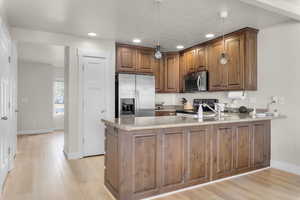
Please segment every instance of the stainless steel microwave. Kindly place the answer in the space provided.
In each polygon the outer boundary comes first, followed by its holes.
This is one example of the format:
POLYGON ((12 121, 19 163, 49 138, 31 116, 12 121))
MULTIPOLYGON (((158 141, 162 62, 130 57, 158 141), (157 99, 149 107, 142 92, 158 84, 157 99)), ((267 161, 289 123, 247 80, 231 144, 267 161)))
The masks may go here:
POLYGON ((207 91, 208 89, 208 71, 201 71, 192 73, 186 75, 184 79, 185 79, 185 92, 200 92, 207 91))

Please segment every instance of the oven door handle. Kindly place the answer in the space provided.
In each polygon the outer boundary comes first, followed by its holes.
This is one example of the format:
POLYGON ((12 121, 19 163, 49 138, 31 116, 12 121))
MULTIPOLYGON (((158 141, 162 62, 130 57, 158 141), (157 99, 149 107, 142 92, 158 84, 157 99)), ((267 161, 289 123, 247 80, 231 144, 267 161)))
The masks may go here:
POLYGON ((198 76, 197 83, 198 91, 200 91, 200 86, 201 76, 198 76))

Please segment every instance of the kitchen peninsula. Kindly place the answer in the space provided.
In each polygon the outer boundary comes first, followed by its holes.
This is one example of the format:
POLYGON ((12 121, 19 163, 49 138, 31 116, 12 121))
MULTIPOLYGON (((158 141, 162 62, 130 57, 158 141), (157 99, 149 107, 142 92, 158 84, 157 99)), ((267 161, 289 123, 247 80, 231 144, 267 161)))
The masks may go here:
POLYGON ((103 120, 106 126, 106 147, 105 170, 105 185, 114 196, 119 200, 134 200, 156 195, 199 184, 270 166, 270 137, 271 133, 270 126, 273 117, 257 118, 253 118, 247 114, 230 114, 222 119, 217 119, 213 118, 200 121, 194 118, 176 116, 158 117, 135 117, 121 118, 114 121, 103 120))

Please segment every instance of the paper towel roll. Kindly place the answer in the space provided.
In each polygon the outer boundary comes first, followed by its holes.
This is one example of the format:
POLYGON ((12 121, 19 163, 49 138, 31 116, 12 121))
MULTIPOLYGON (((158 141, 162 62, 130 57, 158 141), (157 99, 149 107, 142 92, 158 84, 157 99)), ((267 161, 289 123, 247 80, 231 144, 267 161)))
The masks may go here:
POLYGON ((230 92, 228 93, 228 97, 229 99, 242 100, 246 99, 246 93, 243 91, 233 91, 235 92, 230 92))

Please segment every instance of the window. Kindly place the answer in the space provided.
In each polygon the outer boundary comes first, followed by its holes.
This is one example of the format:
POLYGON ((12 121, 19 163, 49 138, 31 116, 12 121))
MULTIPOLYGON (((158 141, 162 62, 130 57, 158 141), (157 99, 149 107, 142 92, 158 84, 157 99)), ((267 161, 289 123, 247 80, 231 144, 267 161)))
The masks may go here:
POLYGON ((63 115, 64 113, 64 82, 62 81, 57 81, 55 82, 54 83, 54 115, 63 115))

